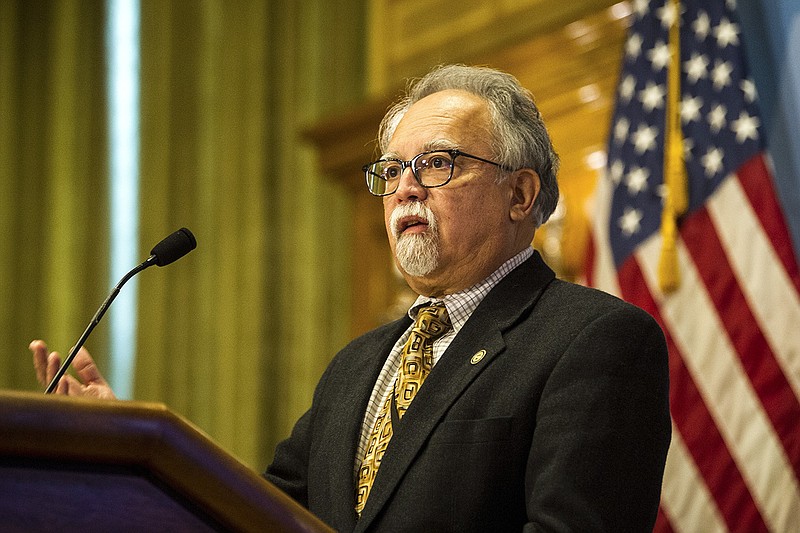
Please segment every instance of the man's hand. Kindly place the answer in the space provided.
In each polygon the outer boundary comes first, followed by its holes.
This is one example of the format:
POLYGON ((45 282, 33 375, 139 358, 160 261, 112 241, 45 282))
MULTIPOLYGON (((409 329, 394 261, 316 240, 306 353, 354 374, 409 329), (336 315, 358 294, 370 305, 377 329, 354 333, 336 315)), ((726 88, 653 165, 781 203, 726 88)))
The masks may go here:
MULTIPOLYGON (((84 348, 80 348, 71 366, 76 371, 78 379, 66 373, 59 381, 55 393, 74 396, 94 397, 100 399, 116 399, 115 394, 99 371, 89 352, 84 348)), ((48 353, 47 344, 41 340, 33 340, 29 346, 32 353, 37 379, 42 386, 46 387, 55 375, 61 363, 60 357, 57 352, 48 353)))

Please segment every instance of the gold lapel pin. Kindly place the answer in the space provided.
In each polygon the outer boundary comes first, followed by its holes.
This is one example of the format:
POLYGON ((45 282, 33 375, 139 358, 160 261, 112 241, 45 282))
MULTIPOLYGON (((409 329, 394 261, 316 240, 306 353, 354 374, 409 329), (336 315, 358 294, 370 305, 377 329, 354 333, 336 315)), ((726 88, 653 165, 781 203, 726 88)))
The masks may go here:
POLYGON ((486 350, 480 350, 471 357, 470 363, 474 365, 478 363, 484 358, 486 354, 486 350))

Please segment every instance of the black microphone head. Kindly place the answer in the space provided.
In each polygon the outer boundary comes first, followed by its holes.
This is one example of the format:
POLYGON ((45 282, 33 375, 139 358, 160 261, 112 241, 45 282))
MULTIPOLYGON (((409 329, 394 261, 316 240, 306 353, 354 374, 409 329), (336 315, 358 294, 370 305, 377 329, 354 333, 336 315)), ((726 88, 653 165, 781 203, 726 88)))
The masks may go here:
POLYGON ((187 254, 192 250, 196 248, 196 239, 189 229, 185 228, 181 228, 165 238, 153 247, 150 253, 155 257, 155 264, 160 267, 165 266, 173 262, 187 254))

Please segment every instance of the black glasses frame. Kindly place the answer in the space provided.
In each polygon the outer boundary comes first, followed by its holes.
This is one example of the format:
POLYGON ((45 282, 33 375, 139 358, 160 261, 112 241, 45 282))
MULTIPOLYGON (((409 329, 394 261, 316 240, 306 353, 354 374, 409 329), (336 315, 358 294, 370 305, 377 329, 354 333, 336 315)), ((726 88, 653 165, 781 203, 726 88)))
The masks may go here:
POLYGON ((402 174, 406 168, 410 168, 414 177, 421 187, 428 188, 436 188, 441 187, 450 182, 453 176, 453 170, 455 166, 455 161, 457 157, 466 157, 496 166, 505 171, 513 171, 513 169, 499 163, 455 149, 438 149, 423 152, 406 161, 394 158, 384 158, 368 163, 361 168, 364 173, 369 192, 375 196, 382 197, 394 194, 399 186, 399 177, 395 182, 395 186, 391 191, 380 194, 373 191, 370 187, 370 182, 376 178, 389 182, 382 176, 371 172, 371 168, 378 163, 394 162, 400 164, 402 174), (441 183, 434 185, 427 185, 423 183, 419 175, 416 166, 417 162, 421 157, 436 153, 446 153, 450 155, 451 159, 448 178, 441 183))

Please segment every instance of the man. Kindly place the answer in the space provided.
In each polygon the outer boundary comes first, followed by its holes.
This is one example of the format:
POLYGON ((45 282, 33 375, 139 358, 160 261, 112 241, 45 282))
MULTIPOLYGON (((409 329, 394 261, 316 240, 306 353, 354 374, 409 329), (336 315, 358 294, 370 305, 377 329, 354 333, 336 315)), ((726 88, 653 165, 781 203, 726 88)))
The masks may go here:
MULTIPOLYGON (((648 314, 607 294, 559 281, 530 246, 536 228, 548 219, 557 202, 557 158, 531 95, 510 75, 484 68, 448 66, 436 69, 412 86, 407 96, 390 110, 380 126, 381 159, 364 167, 370 192, 383 197, 386 229, 396 263, 411 288, 420 295, 407 316, 357 338, 337 354, 319 382, 310 410, 299 420, 290 437, 280 445, 264 476, 339 531, 651 531, 658 507, 662 474, 670 436, 667 354, 663 334, 648 314)), ((63 385, 62 392, 81 392, 85 386, 105 394, 107 387, 85 352, 76 363, 89 366, 83 384, 73 380, 63 385)), ((32 345, 40 381, 55 371, 43 343, 32 345)))

